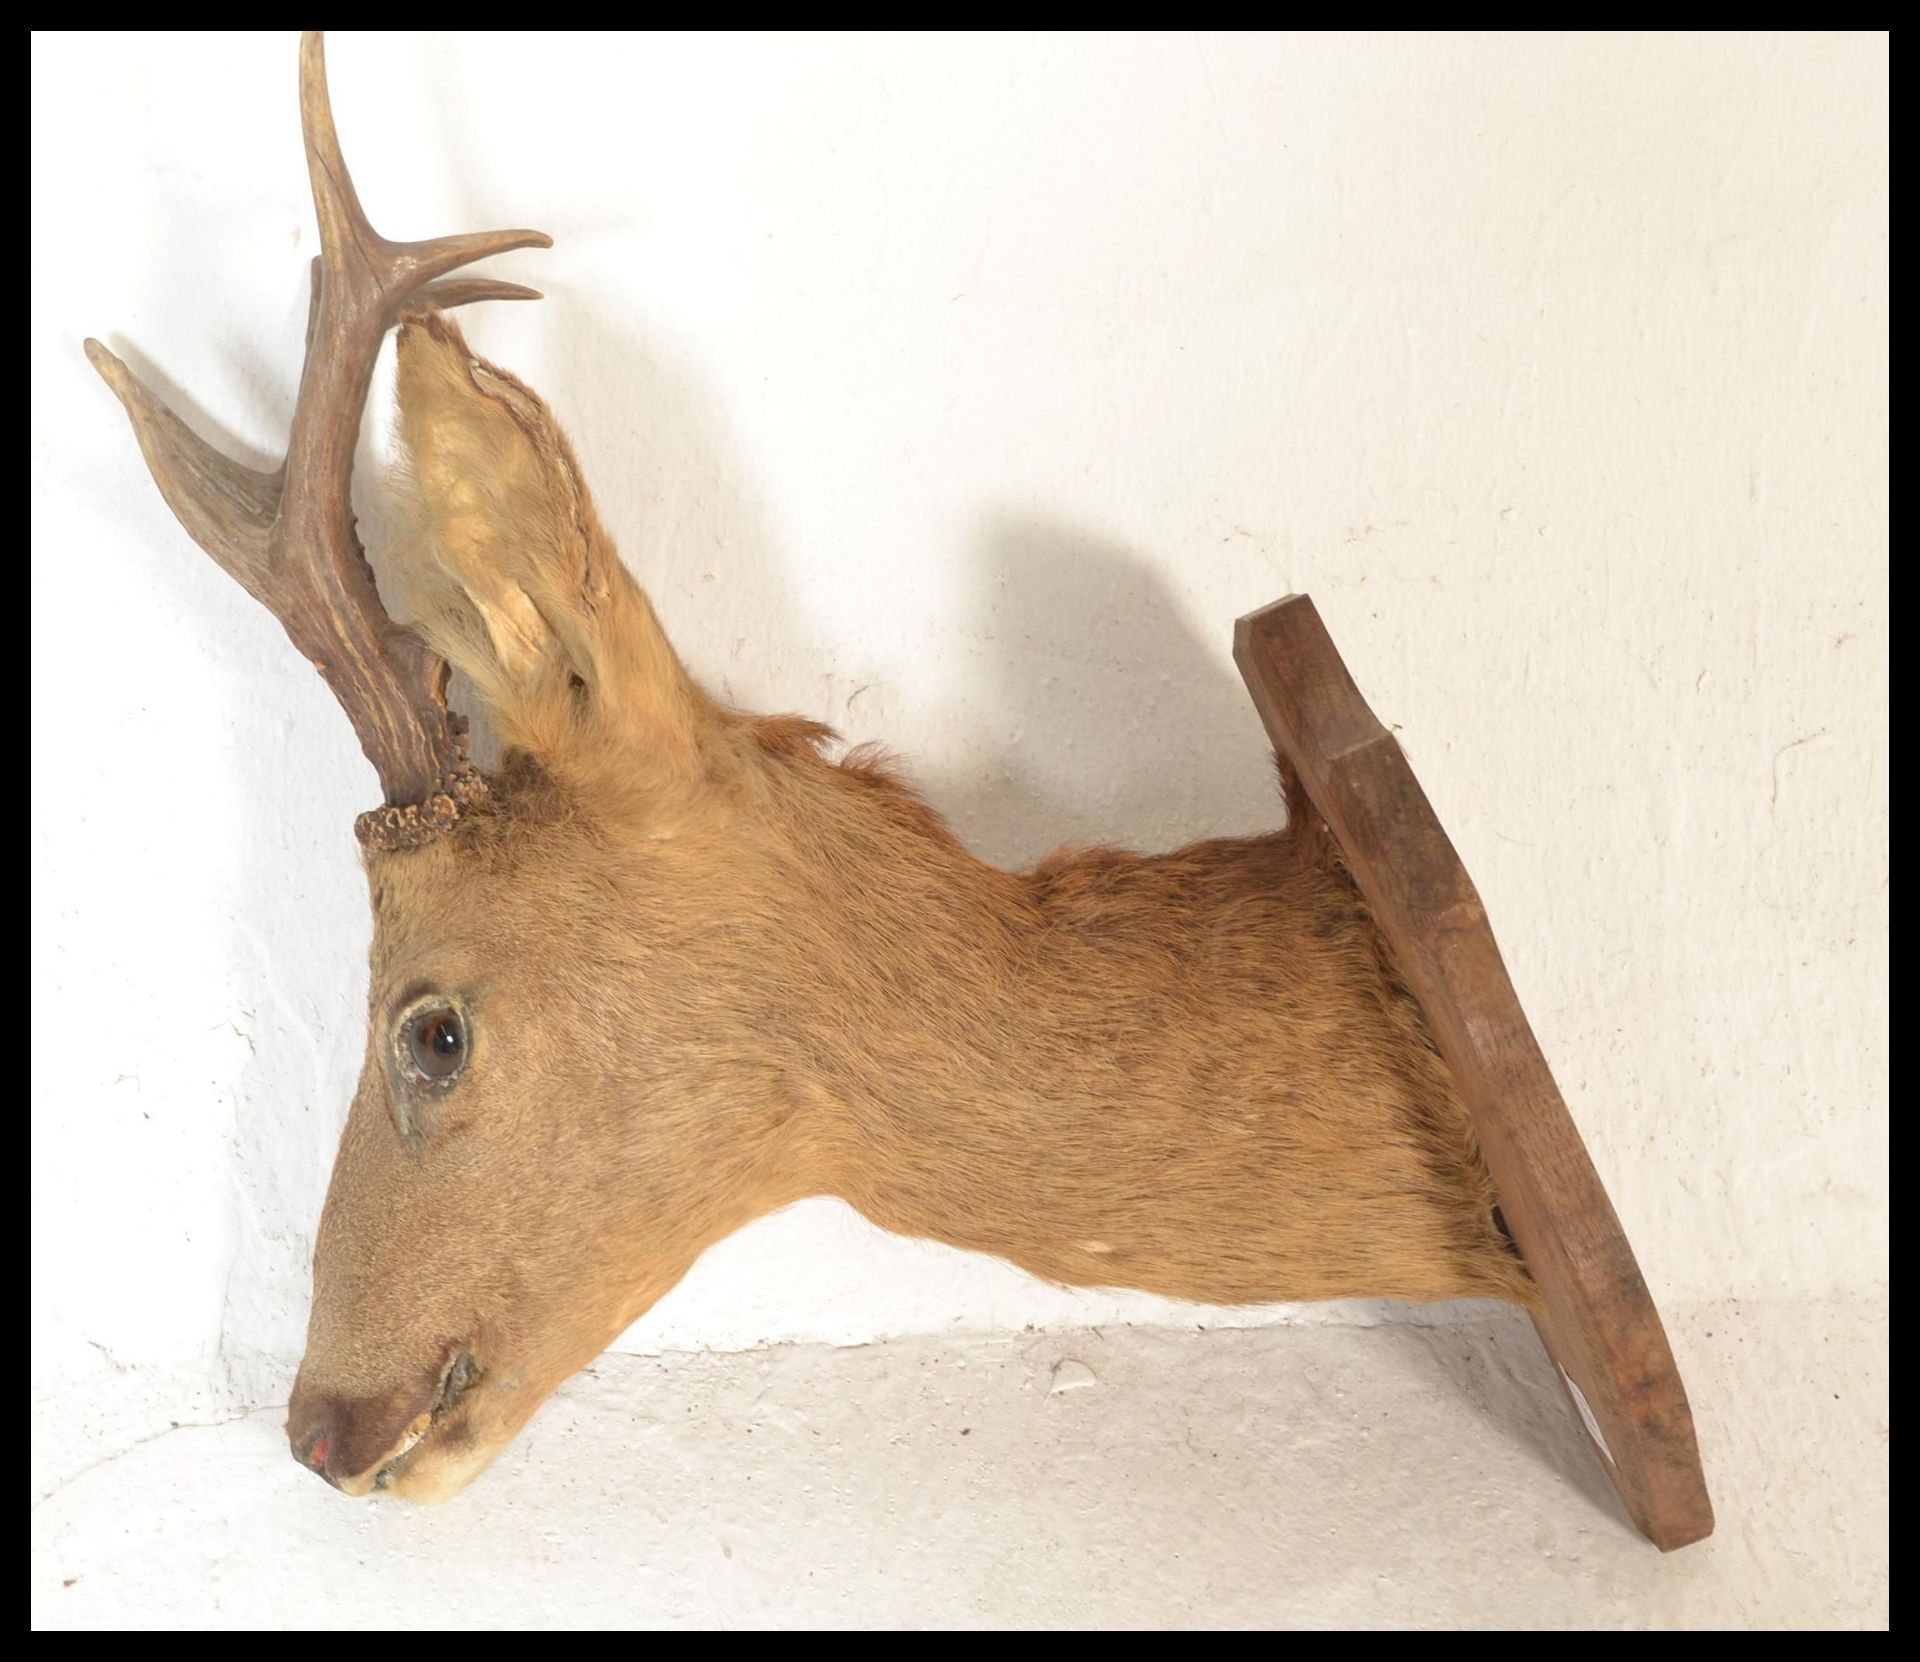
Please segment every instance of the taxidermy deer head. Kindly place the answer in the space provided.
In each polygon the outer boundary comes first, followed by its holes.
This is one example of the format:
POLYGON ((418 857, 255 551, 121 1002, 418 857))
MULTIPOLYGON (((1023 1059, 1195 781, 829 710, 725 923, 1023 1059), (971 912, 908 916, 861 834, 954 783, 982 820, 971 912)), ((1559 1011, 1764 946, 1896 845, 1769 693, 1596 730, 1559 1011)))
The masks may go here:
POLYGON ((1284 832, 1145 857, 1109 850, 1059 854, 1018 875, 975 860, 896 776, 859 752, 831 761, 825 727, 722 707, 690 678, 599 518, 564 435, 534 392, 469 350, 447 312, 474 300, 533 297, 515 284, 449 275, 485 255, 549 242, 528 230, 389 242, 362 215, 330 118, 320 37, 304 37, 300 100, 322 246, 286 463, 272 475, 237 466, 201 441, 95 341, 86 350, 124 404, 163 496, 194 539, 273 613, 337 694, 380 781, 385 804, 357 822, 374 914, 365 1059, 318 1230, 309 1339, 289 1412, 293 1453, 341 1489, 437 1500, 469 1483, 565 1380, 673 1286, 708 1246, 758 1216, 808 1196, 838 1195, 884 1228, 1001 1256, 1040 1277, 1229 1303, 1364 1296, 1535 1300, 1502 1230, 1464 1108, 1328 839, 1302 816, 1284 832), (348 498, 354 448, 377 351, 397 324, 400 417, 416 531, 390 554, 390 612, 359 547, 348 498), (503 747, 497 770, 478 772, 445 694, 450 664, 463 671, 503 747))

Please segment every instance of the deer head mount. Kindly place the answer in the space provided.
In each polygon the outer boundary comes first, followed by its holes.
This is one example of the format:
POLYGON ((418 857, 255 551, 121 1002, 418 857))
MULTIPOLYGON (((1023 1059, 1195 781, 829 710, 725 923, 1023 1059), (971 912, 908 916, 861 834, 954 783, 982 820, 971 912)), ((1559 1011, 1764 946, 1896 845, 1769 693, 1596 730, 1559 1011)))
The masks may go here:
POLYGON ((320 36, 301 43, 301 105, 322 242, 287 463, 271 476, 238 466, 199 440, 97 342, 86 350, 126 407, 160 491, 194 539, 268 608, 337 693, 379 777, 385 804, 358 821, 374 916, 366 1054, 318 1232, 310 1332, 287 1427, 295 1455, 341 1489, 437 1500, 471 1482, 546 1399, 679 1280, 707 1247, 754 1218, 807 1196, 839 1195, 882 1227, 1000 1256, 1044 1278, 1230 1303, 1364 1296, 1537 1300, 1501 1228, 1465 1109, 1330 842, 1303 817, 1279 833, 1145 857, 1109 850, 1060 854, 1019 875, 978 862, 896 776, 861 753, 830 761, 821 725, 723 708, 690 678, 599 520, 565 438, 536 394, 468 349, 447 311, 532 290, 450 273, 491 253, 549 243, 528 230, 390 243, 360 212, 329 112, 320 36), (397 324, 400 425, 417 528, 388 562, 404 624, 383 605, 353 529, 349 490, 354 444, 380 341, 397 324), (483 777, 445 700, 449 662, 464 672, 504 746, 500 768, 483 777))

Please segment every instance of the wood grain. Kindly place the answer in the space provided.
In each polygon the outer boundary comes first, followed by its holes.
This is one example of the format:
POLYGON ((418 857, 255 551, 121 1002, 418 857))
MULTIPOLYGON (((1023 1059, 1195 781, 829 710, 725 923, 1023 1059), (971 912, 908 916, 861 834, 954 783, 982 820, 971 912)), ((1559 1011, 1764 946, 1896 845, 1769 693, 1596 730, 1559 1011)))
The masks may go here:
POLYGON ((1427 1019, 1473 1117, 1507 1226, 1547 1302, 1535 1325, 1599 1446, 1599 1456, 1637 1527, 1664 1551, 1710 1535, 1714 1524, 1687 1399, 1661 1322, 1629 1244, 1518 1001, 1475 887, 1398 746, 1362 698, 1309 598, 1294 595, 1238 620, 1235 657, 1275 747, 1287 757, 1338 842, 1427 1019))

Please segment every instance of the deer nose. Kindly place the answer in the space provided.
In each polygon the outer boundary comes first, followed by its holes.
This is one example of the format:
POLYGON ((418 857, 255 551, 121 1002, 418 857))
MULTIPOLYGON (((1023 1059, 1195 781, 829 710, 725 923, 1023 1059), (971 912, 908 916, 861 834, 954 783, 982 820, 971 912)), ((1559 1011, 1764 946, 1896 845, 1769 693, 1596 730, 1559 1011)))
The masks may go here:
POLYGON ((357 1495, 365 1492, 382 1461, 393 1449, 412 1413, 411 1402, 397 1398, 358 1398, 318 1387, 304 1376, 296 1382, 286 1424, 290 1452, 296 1461, 342 1492, 357 1495))
POLYGON ((426 1416, 410 1414, 406 1407, 383 1400, 364 1402, 348 1399, 298 1393, 287 1427, 290 1451, 296 1461, 345 1494, 361 1497, 376 1485, 382 1467, 406 1446, 408 1424, 426 1416))
POLYGON ((328 1468, 328 1459, 332 1449, 333 1438, 325 1427, 314 1427, 301 1434, 290 1435, 291 1452, 298 1462, 319 1475, 334 1487, 339 1488, 339 1480, 328 1468))

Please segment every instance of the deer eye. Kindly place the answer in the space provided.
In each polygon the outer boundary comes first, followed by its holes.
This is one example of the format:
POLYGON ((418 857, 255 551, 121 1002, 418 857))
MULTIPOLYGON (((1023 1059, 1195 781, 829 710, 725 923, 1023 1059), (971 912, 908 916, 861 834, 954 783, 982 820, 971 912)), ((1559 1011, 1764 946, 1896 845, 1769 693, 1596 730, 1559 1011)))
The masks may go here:
POLYGON ((468 1050, 467 1036, 460 1014, 451 1008, 440 1006, 422 1010, 412 1017, 407 1026, 406 1043, 414 1066, 425 1079, 439 1082, 452 1079, 464 1066, 468 1050))

